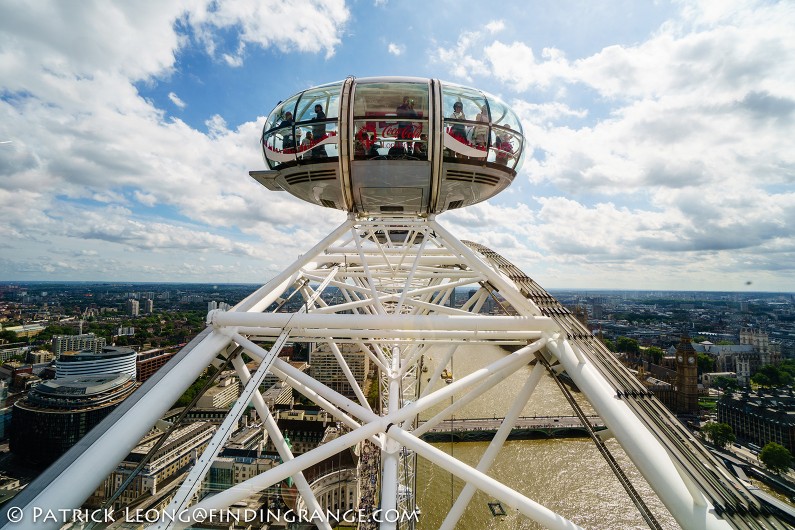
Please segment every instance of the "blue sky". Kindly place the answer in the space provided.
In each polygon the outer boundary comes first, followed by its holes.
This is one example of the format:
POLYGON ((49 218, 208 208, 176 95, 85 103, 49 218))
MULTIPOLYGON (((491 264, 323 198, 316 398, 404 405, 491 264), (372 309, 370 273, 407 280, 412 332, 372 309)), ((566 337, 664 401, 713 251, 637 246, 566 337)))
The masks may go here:
POLYGON ((547 288, 689 289, 794 291, 795 287, 795 39, 795 4, 788 2, 475 2, 331 1, 20 2, 7 0, 0 9, 0 280, 71 280, 265 282, 339 223, 344 216, 262 188, 248 177, 248 170, 264 168, 257 144, 264 118, 278 101, 308 87, 354 76, 403 75, 439 78, 498 94, 519 113, 532 152, 512 186, 489 202, 444 214, 438 219, 459 237, 479 241, 502 253, 547 288))

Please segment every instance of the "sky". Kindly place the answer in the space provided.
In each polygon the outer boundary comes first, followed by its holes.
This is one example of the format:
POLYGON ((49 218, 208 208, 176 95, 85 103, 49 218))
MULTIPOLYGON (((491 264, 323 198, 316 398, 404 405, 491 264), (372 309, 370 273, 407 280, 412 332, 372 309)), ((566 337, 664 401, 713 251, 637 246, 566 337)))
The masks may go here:
POLYGON ((546 288, 751 291, 795 292, 795 1, 523 1, 484 2, 389 0, 80 1, 6 0, 0 3, 0 281, 40 280, 265 283, 342 222, 345 213, 312 205, 284 193, 270 192, 248 176, 248 170, 266 169, 258 143, 265 118, 278 102, 304 89, 354 76, 405 75, 443 79, 498 95, 520 115, 529 153, 512 186, 488 202, 441 214, 437 220, 459 238, 477 241, 499 252, 546 288))

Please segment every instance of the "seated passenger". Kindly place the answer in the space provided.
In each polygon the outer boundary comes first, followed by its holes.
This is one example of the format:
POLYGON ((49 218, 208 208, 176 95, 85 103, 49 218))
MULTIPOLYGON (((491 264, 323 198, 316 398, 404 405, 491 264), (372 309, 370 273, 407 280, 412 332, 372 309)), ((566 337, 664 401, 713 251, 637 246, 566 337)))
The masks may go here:
POLYGON ((311 148, 314 143, 314 137, 313 132, 309 131, 308 133, 307 131, 306 137, 302 140, 301 145, 301 151, 305 151, 311 149, 311 148))
MULTIPOLYGON (((496 162, 503 165, 507 164, 508 159, 512 157, 514 149, 512 142, 512 135, 508 132, 503 132, 497 136, 495 145, 497 149, 496 158, 496 162)), ((510 126, 505 126, 509 129, 510 129, 510 126)))
POLYGON ((369 136, 370 147, 369 148, 368 155, 371 157, 375 157, 380 156, 379 149, 382 147, 380 143, 378 143, 375 134, 371 135, 373 136, 369 136))
POLYGON ((417 158, 423 159, 427 159, 427 134, 423 133, 420 136, 420 141, 413 144, 413 156, 417 158))
POLYGON ((394 143, 396 144, 390 147, 388 152, 388 156, 393 157, 402 157, 406 155, 406 150, 403 143, 394 143))

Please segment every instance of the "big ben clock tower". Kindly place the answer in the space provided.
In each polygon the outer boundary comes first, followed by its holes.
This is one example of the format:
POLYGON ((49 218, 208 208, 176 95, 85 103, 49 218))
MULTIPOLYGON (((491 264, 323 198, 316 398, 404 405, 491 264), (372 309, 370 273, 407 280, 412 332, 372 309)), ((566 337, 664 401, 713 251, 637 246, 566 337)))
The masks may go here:
POLYGON ((677 374, 676 383, 676 413, 690 414, 699 412, 698 411, 697 354, 692 345, 689 337, 685 334, 681 339, 676 352, 676 370, 677 374))

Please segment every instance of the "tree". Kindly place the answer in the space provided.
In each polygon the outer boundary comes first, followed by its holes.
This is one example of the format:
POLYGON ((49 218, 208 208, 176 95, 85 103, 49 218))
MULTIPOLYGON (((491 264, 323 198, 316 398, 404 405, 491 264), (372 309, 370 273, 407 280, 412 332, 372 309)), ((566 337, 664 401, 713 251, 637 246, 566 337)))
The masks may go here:
POLYGON ((764 387, 768 387, 773 386, 773 382, 768 376, 760 372, 755 374, 751 377, 751 381, 756 385, 764 387))
POLYGON ((731 378, 723 376, 717 376, 713 381, 713 386, 722 390, 727 391, 732 391, 737 389, 738 385, 736 379, 731 378))
POLYGON ((638 354, 640 350, 639 344, 637 340, 626 337, 618 337, 616 343, 616 347, 617 351, 621 353, 625 353, 638 354))
POLYGON ((706 354, 702 353, 698 353, 697 362, 698 370, 698 374, 707 373, 713 371, 714 365, 714 361, 712 357, 706 354))
POLYGON ((702 430, 714 445, 720 448, 725 448, 728 444, 732 443, 737 439, 730 425, 724 423, 710 422, 702 427, 702 430))
POLYGON ((772 365, 763 366, 751 377, 751 381, 756 385, 768 387, 777 387, 786 386, 792 383, 793 377, 789 371, 790 367, 786 365, 785 369, 772 365))
POLYGON ((778 474, 789 469, 792 461, 792 456, 789 450, 783 446, 775 442, 769 442, 764 446, 759 455, 759 458, 766 467, 774 473, 778 474))
POLYGON ((601 339, 604 345, 612 352, 616 352, 616 348, 615 343, 611 340, 607 338, 603 338, 601 339))
POLYGON ((2 330, 0 333, 0 343, 6 342, 11 343, 16 342, 18 339, 16 333, 12 331, 6 330, 2 330))
POLYGON ((649 358, 649 362, 655 364, 659 364, 664 355, 663 349, 655 346, 651 346, 646 349, 646 352, 649 358))

